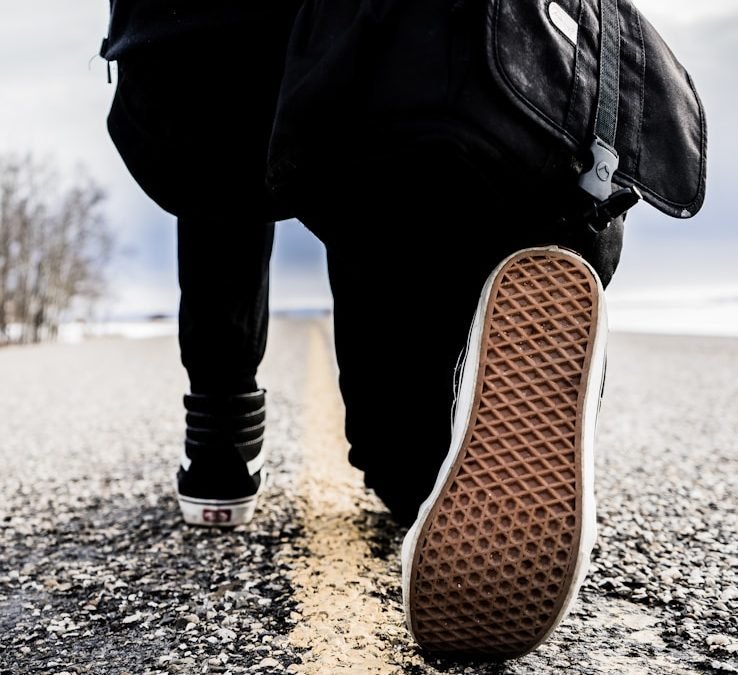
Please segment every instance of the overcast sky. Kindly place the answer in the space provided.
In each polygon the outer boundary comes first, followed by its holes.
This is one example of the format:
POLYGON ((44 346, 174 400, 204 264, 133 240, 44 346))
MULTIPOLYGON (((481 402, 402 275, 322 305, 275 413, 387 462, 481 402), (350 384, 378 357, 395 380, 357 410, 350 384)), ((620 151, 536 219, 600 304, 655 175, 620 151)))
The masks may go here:
MULTIPOLYGON (((37 155, 49 157, 67 170, 82 162, 110 192, 106 209, 121 252, 109 271, 116 298, 106 309, 112 314, 175 313, 177 302, 174 219, 153 205, 128 176, 105 132, 105 119, 114 88, 106 83, 105 64, 96 55, 107 24, 108 6, 106 0, 0 0, 0 152, 33 150, 37 155)), ((609 294, 622 297, 633 293, 690 292, 715 288, 738 296, 738 187, 738 135, 735 130, 738 101, 738 0, 641 0, 636 4, 658 29, 693 76, 706 107, 709 127, 708 199, 700 215, 685 222, 663 217, 650 207, 641 204, 629 217, 624 255, 609 294)), ((279 225, 281 230, 273 263, 275 305, 312 305, 328 301, 321 247, 295 222, 279 225)))

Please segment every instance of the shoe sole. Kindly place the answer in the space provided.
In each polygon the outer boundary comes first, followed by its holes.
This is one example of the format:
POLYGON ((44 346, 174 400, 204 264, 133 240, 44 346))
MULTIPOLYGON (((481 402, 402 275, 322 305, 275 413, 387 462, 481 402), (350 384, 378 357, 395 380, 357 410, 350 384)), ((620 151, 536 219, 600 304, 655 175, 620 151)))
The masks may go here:
POLYGON ((593 460, 595 427, 604 370, 607 324, 602 286, 594 270, 578 255, 557 247, 523 249, 503 261, 488 278, 474 318, 460 384, 450 449, 432 492, 406 536, 402 548, 403 594, 408 628, 419 645, 427 650, 490 656, 500 659, 519 657, 538 647, 567 615, 585 577, 596 536, 593 460))
POLYGON ((186 524, 207 527, 233 527, 245 524, 251 521, 255 513, 259 497, 269 476, 263 471, 263 477, 258 490, 254 495, 232 500, 220 500, 198 499, 186 496, 178 492, 177 496, 183 519, 186 524))

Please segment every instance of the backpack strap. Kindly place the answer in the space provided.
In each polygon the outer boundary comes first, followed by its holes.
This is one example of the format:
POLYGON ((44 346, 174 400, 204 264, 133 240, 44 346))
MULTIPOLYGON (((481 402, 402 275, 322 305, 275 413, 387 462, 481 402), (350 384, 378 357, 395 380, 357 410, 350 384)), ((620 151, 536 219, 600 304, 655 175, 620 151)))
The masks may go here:
POLYGON ((593 199, 591 206, 580 216, 592 229, 599 231, 606 228, 612 219, 621 215, 643 198, 637 188, 628 188, 612 193, 612 178, 619 165, 619 158, 615 146, 620 98, 620 71, 621 37, 619 17, 618 0, 600 0, 600 49, 598 95, 594 129, 594 139, 590 148, 592 156, 592 167, 579 176, 579 187, 593 199))
POLYGON ((618 5, 618 0, 600 0, 601 32, 599 72, 599 87, 595 127, 595 135, 614 150, 617 129, 620 94, 620 62, 621 40, 618 5))

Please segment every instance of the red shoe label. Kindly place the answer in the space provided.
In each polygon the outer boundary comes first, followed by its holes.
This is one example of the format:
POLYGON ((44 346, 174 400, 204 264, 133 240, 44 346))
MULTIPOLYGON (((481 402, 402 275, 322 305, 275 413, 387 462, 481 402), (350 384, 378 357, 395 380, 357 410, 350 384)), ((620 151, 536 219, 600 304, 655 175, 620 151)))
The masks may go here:
POLYGON ((227 523, 231 521, 232 513, 231 509, 203 509, 202 515, 204 522, 211 523, 227 523))

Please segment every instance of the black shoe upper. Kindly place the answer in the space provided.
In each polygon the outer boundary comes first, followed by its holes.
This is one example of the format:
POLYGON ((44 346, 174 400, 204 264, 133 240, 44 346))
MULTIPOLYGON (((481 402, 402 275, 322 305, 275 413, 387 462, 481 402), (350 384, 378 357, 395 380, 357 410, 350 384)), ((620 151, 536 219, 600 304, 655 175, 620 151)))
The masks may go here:
POLYGON ((181 466, 177 476, 179 494, 200 499, 232 500, 254 495, 258 491, 262 477, 260 456, 262 451, 265 422, 265 390, 258 390, 253 392, 237 395, 213 396, 202 394, 185 394, 184 401, 186 420, 185 453, 190 462, 187 468, 181 466))

